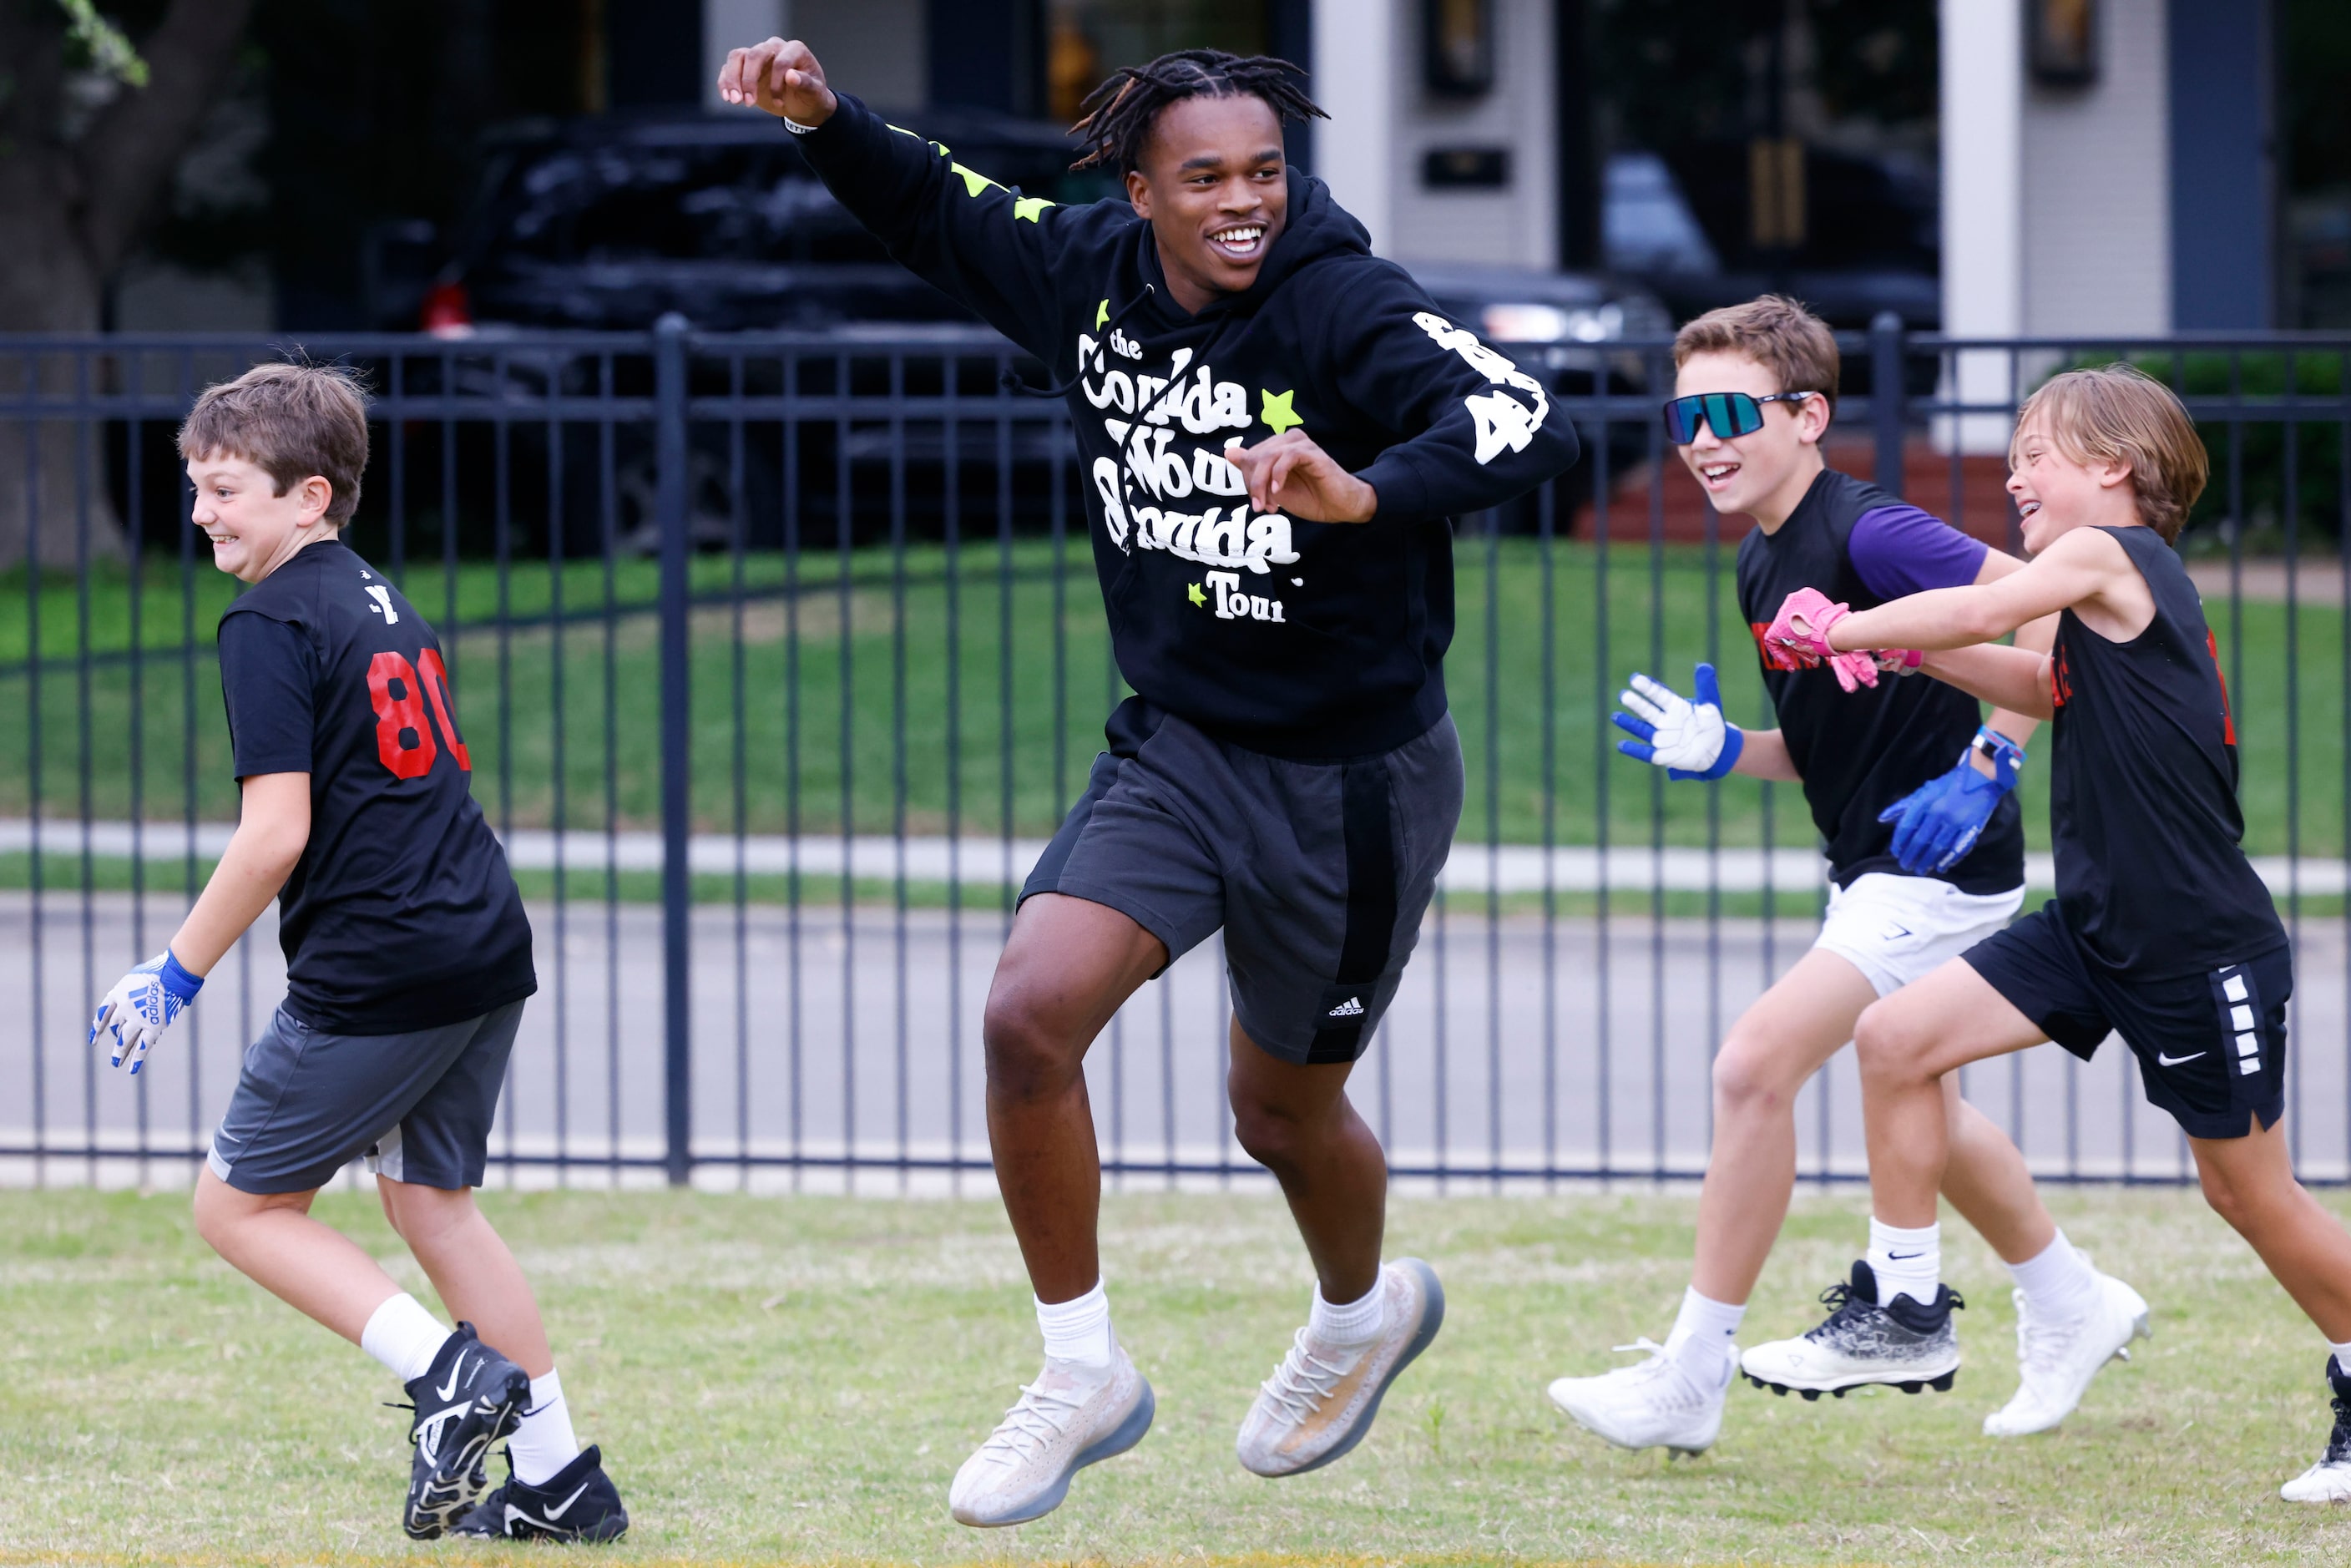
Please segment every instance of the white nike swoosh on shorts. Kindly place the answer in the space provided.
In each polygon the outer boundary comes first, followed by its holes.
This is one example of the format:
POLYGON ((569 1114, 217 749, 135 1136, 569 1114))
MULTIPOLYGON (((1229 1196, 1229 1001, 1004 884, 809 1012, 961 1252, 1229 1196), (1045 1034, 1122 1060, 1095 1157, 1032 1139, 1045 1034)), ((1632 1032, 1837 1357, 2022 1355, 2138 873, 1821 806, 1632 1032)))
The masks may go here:
POLYGON ((2199 1059, 2208 1054, 2208 1051, 2200 1051, 2176 1058, 2158 1053, 2158 1060, 2160 1066, 2168 1067, 2180 1064, 2199 1059))

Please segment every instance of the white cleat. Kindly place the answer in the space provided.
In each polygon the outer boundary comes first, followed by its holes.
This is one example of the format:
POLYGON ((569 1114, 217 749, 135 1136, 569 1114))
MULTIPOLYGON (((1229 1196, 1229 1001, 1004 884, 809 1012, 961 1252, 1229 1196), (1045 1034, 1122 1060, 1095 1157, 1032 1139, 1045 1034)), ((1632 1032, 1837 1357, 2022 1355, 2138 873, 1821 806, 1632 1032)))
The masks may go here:
POLYGON ((1432 1268, 1417 1259, 1403 1259, 1384 1266, 1384 1324, 1381 1336, 1365 1347, 1328 1345, 1301 1328, 1287 1356, 1261 1388, 1240 1429, 1235 1448, 1241 1466, 1259 1476, 1276 1478, 1303 1473, 1333 1462, 1350 1451, 1369 1432, 1389 1385, 1435 1338, 1443 1322, 1446 1298, 1432 1268))
POLYGON ((2333 1504, 2351 1502, 2351 1453, 2341 1458, 2321 1460, 2298 1477, 2281 1486, 2280 1494, 2284 1500, 2304 1503, 2333 1504))
POLYGON ((1740 1368, 1756 1386, 1784 1395, 1792 1391, 1813 1402, 1824 1393, 1842 1398, 1855 1387, 1885 1384, 1914 1395, 1925 1389, 1949 1390, 1961 1361, 1952 1315, 1965 1301, 1947 1285, 1938 1285, 1934 1303, 1923 1305, 1906 1293, 1896 1293, 1891 1302, 1880 1304, 1875 1274, 1865 1260, 1855 1261, 1849 1283, 1840 1282, 1822 1293, 1821 1301, 1834 1310, 1828 1318, 1799 1338, 1764 1343, 1744 1352, 1740 1368))
POLYGON ((975 1527, 1009 1526, 1040 1518, 1061 1504, 1075 1470, 1133 1448, 1151 1427, 1155 1407, 1154 1393, 1123 1348, 1113 1345, 1113 1362, 1105 1369, 1050 1358, 990 1436, 956 1472, 949 1491, 950 1510, 957 1522, 975 1527))
POLYGON ((2110 1360, 2128 1360, 2128 1346, 2134 1339, 2151 1336, 2147 1303, 2132 1287, 2114 1277, 2097 1274, 2095 1301, 2084 1318, 2069 1322, 2043 1322, 2032 1315, 2022 1289, 2015 1291, 2021 1387, 2006 1406, 1984 1417, 1982 1431, 1989 1437, 2016 1437, 2044 1431, 2058 1426, 2077 1406, 2094 1377, 2110 1360))
POLYGON ((1662 1446, 1671 1452, 1694 1457, 1710 1447, 1719 1436, 1728 1391, 1738 1366, 1740 1351, 1729 1345, 1718 1376, 1709 1385, 1665 1348, 1644 1337, 1631 1345, 1614 1347, 1619 1352, 1649 1351, 1646 1360, 1594 1377, 1559 1377, 1549 1385, 1548 1395, 1552 1403, 1587 1429, 1614 1446, 1635 1451, 1662 1446))
POLYGON ((2351 1502, 2351 1375, 2338 1375, 2331 1354, 2325 1366, 2335 1419, 2326 1449, 2319 1462, 2281 1488, 2281 1497, 2287 1501, 2321 1504, 2351 1502))

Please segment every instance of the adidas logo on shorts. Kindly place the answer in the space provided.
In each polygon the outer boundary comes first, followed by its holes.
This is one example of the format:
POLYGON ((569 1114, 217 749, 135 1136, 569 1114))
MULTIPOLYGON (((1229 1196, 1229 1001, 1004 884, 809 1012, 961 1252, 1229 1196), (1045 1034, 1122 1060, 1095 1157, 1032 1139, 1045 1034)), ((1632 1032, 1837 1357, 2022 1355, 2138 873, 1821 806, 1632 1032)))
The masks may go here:
POLYGON ((1345 1001, 1332 1009, 1326 1016, 1332 1019, 1352 1018, 1364 1016, 1365 1009, 1359 997, 1351 996, 1345 1001))

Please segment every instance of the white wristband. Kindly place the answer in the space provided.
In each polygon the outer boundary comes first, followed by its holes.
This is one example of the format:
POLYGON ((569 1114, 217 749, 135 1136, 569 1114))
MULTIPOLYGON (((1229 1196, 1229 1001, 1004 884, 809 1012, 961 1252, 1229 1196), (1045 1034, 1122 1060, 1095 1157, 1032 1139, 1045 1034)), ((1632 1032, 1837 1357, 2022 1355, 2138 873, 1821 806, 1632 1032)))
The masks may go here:
POLYGON ((820 126, 802 124, 784 116, 779 116, 784 126, 792 135, 802 136, 811 134, 820 130, 820 126))

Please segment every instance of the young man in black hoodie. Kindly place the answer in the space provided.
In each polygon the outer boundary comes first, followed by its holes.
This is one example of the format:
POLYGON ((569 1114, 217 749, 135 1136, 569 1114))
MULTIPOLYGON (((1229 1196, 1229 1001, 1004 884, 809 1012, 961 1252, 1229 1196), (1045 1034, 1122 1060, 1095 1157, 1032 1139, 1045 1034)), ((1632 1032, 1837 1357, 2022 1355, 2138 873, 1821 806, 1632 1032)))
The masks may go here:
POLYGON ((1076 1469, 1130 1448, 1150 1426, 1153 1395, 1113 1334, 1096 1252, 1099 1159, 1081 1070, 1085 1049, 1125 998, 1221 925, 1234 1009, 1228 1088, 1239 1141, 1280 1178, 1318 1274, 1310 1319, 1242 1425, 1239 1460, 1261 1476, 1294 1475, 1340 1458, 1367 1432, 1386 1386, 1437 1333, 1443 1294, 1426 1263, 1380 1260, 1386 1168, 1375 1138, 1346 1102, 1344 1082, 1394 994, 1458 817, 1463 775, 1440 670, 1453 625, 1448 515, 1498 505, 1566 469, 1577 449, 1537 382, 1447 319, 1399 267, 1372 257, 1364 228, 1283 160, 1281 120, 1318 114, 1284 63, 1196 49, 1121 72, 1089 101, 1084 162, 1117 166, 1130 199, 1068 208, 1007 190, 832 90, 805 44, 775 39, 728 57, 721 95, 778 115, 835 195, 910 268, 977 311, 1068 383, 1097 564, 1121 672, 1137 694, 1113 712, 1089 787, 1029 880, 986 1009, 989 1124, 999 1184, 1035 1289, 1046 1366, 949 1489, 954 1516, 969 1525, 1015 1524, 1057 1507, 1076 1469))

